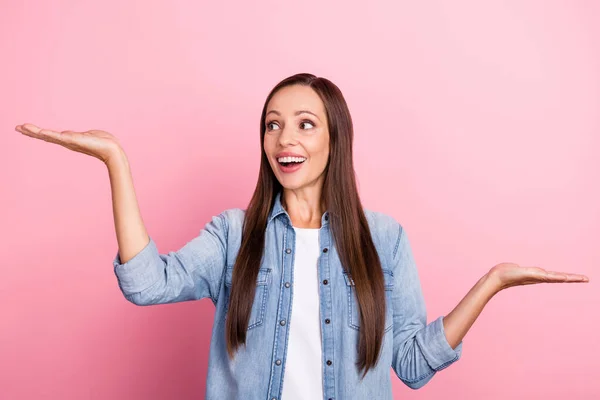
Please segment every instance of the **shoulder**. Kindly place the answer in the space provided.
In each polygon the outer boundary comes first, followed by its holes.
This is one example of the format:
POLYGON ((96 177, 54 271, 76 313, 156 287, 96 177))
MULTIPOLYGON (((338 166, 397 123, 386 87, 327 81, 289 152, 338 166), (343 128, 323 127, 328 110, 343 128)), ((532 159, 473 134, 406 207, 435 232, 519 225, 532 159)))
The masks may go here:
POLYGON ((392 216, 388 214, 381 212, 375 211, 368 209, 363 209, 368 222, 372 235, 377 235, 381 236, 390 237, 396 239, 402 230, 402 225, 392 216))
POLYGON ((226 254, 226 262, 229 264, 235 260, 238 251, 241 244, 241 239, 245 212, 246 211, 240 208, 232 208, 224 210, 217 215, 214 215, 210 224, 215 228, 215 235, 222 242, 224 250, 226 254))
POLYGON ((222 211, 219 216, 223 218, 224 222, 228 225, 237 225, 243 223, 244 218, 245 214, 245 210, 238 208, 231 208, 222 211))
POLYGON ((395 256, 403 229, 402 225, 392 216, 388 214, 368 209, 364 209, 364 212, 367 219, 372 237, 379 253, 391 258, 395 257, 395 256))
POLYGON ((221 224, 225 234, 229 237, 231 236, 235 237, 237 236, 241 236, 245 214, 245 210, 238 208, 230 208, 224 210, 218 215, 214 216, 213 219, 218 219, 221 224))

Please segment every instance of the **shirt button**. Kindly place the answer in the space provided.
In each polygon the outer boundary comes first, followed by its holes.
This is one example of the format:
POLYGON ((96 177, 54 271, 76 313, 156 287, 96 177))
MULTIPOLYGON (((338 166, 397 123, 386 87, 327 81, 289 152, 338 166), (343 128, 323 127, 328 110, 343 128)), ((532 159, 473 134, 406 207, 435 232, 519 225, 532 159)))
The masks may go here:
POLYGON ((325 323, 328 324, 330 323, 330 319, 325 319, 325 323))
POLYGON ((286 323, 286 321, 285 320, 281 320, 280 323, 280 325, 284 326, 286 323))
POLYGON ((326 222, 328 219, 328 215, 326 215, 325 218, 326 222))
POLYGON ((276 365, 280 366, 278 365, 281 365, 281 360, 277 359, 279 360, 276 360, 276 363, 275 361, 276 365))
POLYGON ((324 248, 323 251, 323 253, 327 253, 328 252, 328 248, 324 248))
POLYGON ((287 282, 284 284, 286 288, 289 288, 290 287, 290 283, 288 282, 287 282))
POLYGON ((270 400, 276 400, 278 399, 274 397, 270 400))
POLYGON ((326 278, 324 281, 323 279, 323 284, 326 285, 328 284, 328 280, 326 278))
POLYGON ((332 361, 331 360, 327 360, 326 363, 327 365, 331 365, 332 363, 332 361))
POLYGON ((289 248, 288 248, 284 251, 288 254, 292 253, 291 252, 291 249, 289 248))

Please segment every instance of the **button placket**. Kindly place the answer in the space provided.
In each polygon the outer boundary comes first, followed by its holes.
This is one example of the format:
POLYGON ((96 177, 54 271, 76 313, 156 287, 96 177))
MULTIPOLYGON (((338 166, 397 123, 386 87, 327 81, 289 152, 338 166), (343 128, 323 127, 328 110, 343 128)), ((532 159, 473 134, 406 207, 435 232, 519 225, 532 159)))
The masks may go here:
POLYGON ((280 325, 276 329, 275 341, 276 341, 271 370, 271 377, 272 381, 269 385, 269 390, 273 400, 277 400, 280 392, 283 379, 283 365, 285 357, 285 348, 290 329, 285 329, 289 318, 291 314, 291 301, 292 293, 291 289, 288 291, 284 290, 292 287, 291 280, 293 275, 294 253, 294 235, 293 226, 285 221, 286 229, 283 239, 283 251, 282 256, 281 277, 279 289, 281 298, 280 307, 278 307, 276 324, 280 325))
MULTIPOLYGON (((322 342, 324 355, 327 367, 323 372, 325 395, 327 399, 332 399, 331 395, 335 389, 335 378, 332 358, 328 359, 329 357, 333 357, 332 349, 333 345, 333 326, 331 317, 333 313, 332 306, 333 308, 332 292, 333 288, 329 281, 329 277, 331 273, 329 263, 329 257, 333 256, 330 247, 332 246, 329 225, 324 223, 320 238, 321 255, 319 258, 319 273, 321 280, 323 286, 320 287, 320 292, 322 296, 320 300, 321 304, 321 311, 325 317, 324 321, 322 342)), ((328 220, 327 215, 324 220, 328 220)))

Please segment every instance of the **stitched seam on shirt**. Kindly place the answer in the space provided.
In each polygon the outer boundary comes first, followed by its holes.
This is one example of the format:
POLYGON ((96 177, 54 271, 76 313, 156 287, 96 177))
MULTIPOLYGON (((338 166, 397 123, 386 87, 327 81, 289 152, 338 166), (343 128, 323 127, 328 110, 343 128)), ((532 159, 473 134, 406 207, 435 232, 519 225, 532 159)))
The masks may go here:
MULTIPOLYGON (((158 284, 161 280, 161 279, 157 279, 156 281, 150 284, 144 288, 140 290, 130 293, 129 296, 137 295, 141 295, 144 292, 150 289, 158 284)), ((164 273, 166 273, 167 272, 163 272, 163 277, 161 278, 164 279, 164 273)))
POLYGON ((403 226, 399 225, 399 231, 397 240, 394 248, 393 255, 393 259, 395 259, 399 245, 402 233, 403 233, 402 227, 403 226))
MULTIPOLYGON (((260 312, 256 319, 256 322, 253 323, 246 329, 249 330, 258 326, 262 324, 263 323, 265 314, 268 295, 268 283, 264 287, 261 284, 259 288, 263 291, 262 294, 262 298, 259 300, 261 301, 260 312)), ((267 277, 269 273, 270 275, 270 270, 267 271, 267 277)), ((256 297, 255 300, 256 302, 256 297)))
MULTIPOLYGON (((280 325, 276 323, 274 332, 273 341, 270 372, 268 390, 268 396, 271 396, 271 392, 273 388, 273 376, 275 372, 275 364, 273 361, 277 351, 277 340, 279 332, 280 325)), ((282 243, 282 249, 281 264, 282 266, 280 275, 281 275, 279 284, 278 286, 280 291, 279 295, 279 299, 277 308, 276 313, 280 311, 283 296, 281 296, 281 284, 284 280, 285 262, 284 248, 286 247, 287 231, 284 226, 284 229, 282 243)), ((284 353, 281 358, 282 362, 282 381, 283 379, 283 374, 285 370, 285 363, 283 362, 286 354, 284 349, 284 353)), ((279 389, 278 397, 281 396, 282 390, 282 382, 279 389)))
MULTIPOLYGON (((225 234, 225 243, 227 247, 228 245, 228 224, 226 224, 226 220, 223 215, 223 213, 219 214, 219 220, 220 220, 224 230, 225 234)), ((212 299, 215 306, 219 297, 221 288, 223 284, 223 282, 227 268, 226 264, 222 272, 218 288, 218 292, 216 296, 216 298, 210 298, 212 299)), ((226 261, 227 255, 227 248, 225 248, 225 252, 224 256, 226 261)))
POLYGON ((446 362, 441 364, 441 365, 436 368, 437 371, 439 371, 443 369, 448 366, 454 362, 458 359, 458 355, 454 355, 456 356, 452 359, 446 362))
MULTIPOLYGON (((456 356, 452 359, 442 364, 436 368, 434 368, 430 366, 432 368, 433 372, 428 372, 418 377, 413 379, 409 379, 404 377, 399 378, 408 383, 414 383, 419 381, 431 375, 435 374, 436 371, 440 371, 454 362, 458 359, 458 355, 454 355, 456 356)), ((415 340, 415 345, 416 345, 420 348, 419 342, 415 340)), ((429 365, 429 361, 427 361, 428 363, 429 365)))
POLYGON ((410 384, 415 383, 432 375, 435 373, 435 370, 431 371, 433 372, 428 372, 418 377, 413 379, 403 378, 401 377, 402 380, 410 384))
MULTIPOLYGON (((294 252, 290 254, 289 270, 291 275, 290 282, 291 282, 290 293, 289 310, 286 316, 287 322, 287 328, 283 334, 285 338, 283 354, 281 358, 287 361, 281 365, 284 367, 282 369, 278 397, 281 397, 283 392, 283 384, 285 377, 285 369, 287 365, 288 348, 290 333, 290 325, 291 321, 290 317, 293 310, 294 277, 293 273, 295 265, 297 250, 297 241, 295 236, 294 243, 294 252)), ((288 226, 286 222, 285 235, 285 244, 284 248, 291 248, 287 238, 288 226)), ((284 276, 285 264, 282 270, 282 280, 284 276)), ((282 304, 282 299, 279 303, 282 304)), ((280 295, 281 300, 283 296, 280 295)), ((285 263, 285 255, 284 258, 285 263)))
MULTIPOLYGON (((399 378, 408 383, 415 383, 425 378, 434 374, 435 374, 436 370, 435 368, 432 368, 433 371, 427 372, 416 378, 412 379, 410 379, 405 377, 401 377, 399 378)), ((420 352, 423 353, 418 341, 417 342, 416 338, 412 338, 413 341, 414 339, 414 345, 418 347, 420 352)), ((426 360, 429 367, 431 367, 428 360, 426 360)))
POLYGON ((458 360, 458 354, 455 354, 453 359, 452 357, 452 359, 441 364, 434 370, 439 371, 445 368, 457 360, 458 360))

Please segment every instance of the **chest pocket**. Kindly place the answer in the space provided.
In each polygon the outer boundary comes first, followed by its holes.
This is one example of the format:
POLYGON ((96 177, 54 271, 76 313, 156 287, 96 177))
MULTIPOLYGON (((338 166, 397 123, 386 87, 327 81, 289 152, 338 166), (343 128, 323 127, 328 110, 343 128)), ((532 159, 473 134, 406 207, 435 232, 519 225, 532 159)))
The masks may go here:
MULTIPOLYGON (((360 329, 359 305, 357 300, 354 281, 347 275, 346 271, 342 271, 346 285, 348 300, 348 323, 349 327, 358 330, 360 329)), ((393 312, 391 300, 394 286, 393 272, 386 269, 382 269, 384 278, 384 283, 386 303, 385 332, 389 331, 393 325, 393 312)))
MULTIPOLYGON (((262 324, 264 320, 265 313, 269 292, 271 269, 269 268, 260 268, 257 278, 255 294, 250 316, 248 326, 248 331, 262 324)), ((229 307, 232 282, 233 266, 228 266, 226 270, 225 280, 226 300, 225 319, 227 318, 227 314, 229 307)))

